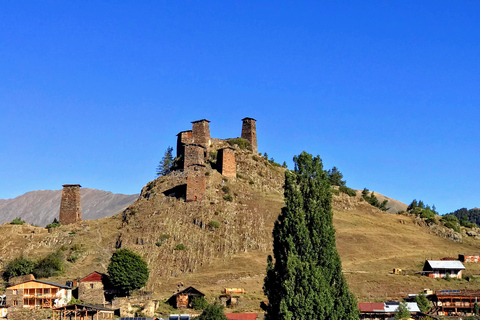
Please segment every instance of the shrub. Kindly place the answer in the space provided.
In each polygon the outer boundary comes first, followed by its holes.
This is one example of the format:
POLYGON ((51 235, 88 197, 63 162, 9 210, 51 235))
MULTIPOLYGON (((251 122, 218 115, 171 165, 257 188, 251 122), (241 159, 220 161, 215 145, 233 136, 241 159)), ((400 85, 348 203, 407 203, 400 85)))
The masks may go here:
POLYGON ((237 178, 242 179, 243 177, 243 175, 239 173, 237 173, 236 176, 237 178))
POLYGON ((427 209, 423 209, 422 213, 420 215, 421 218, 426 219, 427 223, 431 223, 435 222, 435 215, 432 211, 427 209))
POLYGON ((210 221, 208 225, 209 226, 213 228, 218 228, 220 227, 220 223, 217 221, 210 221))
POLYGON ((47 225, 46 226, 47 229, 56 228, 62 225, 60 223, 56 223, 54 222, 52 223, 51 223, 47 225))
POLYGON ((77 252, 75 252, 71 254, 67 259, 67 261, 72 262, 70 263, 74 263, 77 259, 78 261, 79 255, 77 252))
POLYGON ((25 224, 25 221, 24 221, 19 218, 17 218, 13 219, 10 223, 10 224, 15 225, 21 225, 25 224))
POLYGON ((355 197, 356 196, 356 192, 355 190, 350 188, 343 185, 341 186, 339 186, 339 191, 348 195, 351 197, 355 197))
POLYGON ((160 247, 163 243, 163 241, 158 241, 154 244, 158 247, 160 247))
POLYGON ((11 261, 6 265, 5 270, 3 274, 3 279, 6 281, 13 277, 30 274, 33 270, 35 266, 34 262, 22 256, 20 257, 15 259, 11 261))
POLYGON ((460 232, 460 229, 459 225, 455 223, 450 221, 446 221, 445 223, 444 221, 444 226, 453 230, 457 232, 460 232))
POLYGON ((80 300, 72 297, 68 304, 81 304, 84 303, 80 300))
POLYGON ((229 202, 233 201, 233 199, 232 195, 228 194, 229 195, 226 195, 222 198, 226 201, 230 201, 229 202))
POLYGON ((164 241, 170 238, 171 236, 168 234, 163 234, 160 236, 160 240, 163 241, 164 241))
POLYGON ((254 184, 254 181, 253 180, 249 180, 249 184, 252 185, 254 184))
POLYGON ((230 192, 230 188, 228 186, 224 186, 223 185, 222 190, 225 194, 229 194, 230 192))
POLYGON ((57 251, 48 255, 44 258, 38 262, 33 271, 34 276, 37 278, 47 278, 59 275, 63 273, 64 269, 63 253, 61 251, 57 251))
POLYGON ((223 308, 223 306, 217 303, 213 303, 215 304, 211 304, 207 305, 200 316, 195 319, 202 320, 228 320, 224 313, 223 308))
POLYGON ((182 243, 178 244, 177 245, 174 249, 174 250, 181 251, 186 249, 184 244, 182 243))
POLYGON ((217 157, 218 153, 217 151, 210 151, 209 155, 209 159, 210 161, 215 163, 217 161, 217 157))
POLYGON ((132 290, 139 289, 145 285, 149 277, 149 271, 147 263, 137 254, 127 249, 120 249, 114 252, 110 260, 107 270, 112 285, 116 288, 124 291, 128 294, 132 290))
POLYGON ((208 303, 204 297, 194 297, 192 301, 192 307, 196 310, 204 310, 208 305, 208 303))
POLYGON ((235 138, 233 139, 228 139, 226 142, 231 146, 237 145, 240 149, 244 150, 247 149, 251 151, 252 149, 250 143, 246 140, 242 138, 235 138))

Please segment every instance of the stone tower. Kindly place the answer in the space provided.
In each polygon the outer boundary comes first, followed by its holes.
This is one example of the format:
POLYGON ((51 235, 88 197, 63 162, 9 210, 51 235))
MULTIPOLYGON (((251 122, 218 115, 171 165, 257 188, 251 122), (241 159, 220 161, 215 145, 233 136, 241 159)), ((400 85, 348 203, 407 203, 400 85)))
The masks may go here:
POLYGON ((256 121, 255 119, 246 117, 247 118, 242 119, 243 123, 242 127, 242 131, 241 138, 245 139, 246 140, 250 143, 252 148, 252 151, 255 155, 258 151, 257 150, 257 142, 256 125, 256 121))
POLYGON ((193 143, 198 144, 206 148, 210 146, 211 144, 211 140, 209 126, 210 121, 209 121, 205 119, 201 119, 203 120, 193 121, 192 124, 193 143))
POLYGON ((194 143, 193 142, 193 137, 192 130, 186 130, 188 131, 183 131, 177 134, 177 147, 176 149, 177 153, 177 157, 185 155, 184 154, 184 149, 185 145, 194 143))
POLYGON ((196 164, 189 167, 188 168, 186 196, 186 202, 193 201, 201 201, 205 199, 206 187, 205 166, 196 164))
POLYGON ((228 147, 219 150, 217 160, 217 165, 219 166, 219 170, 222 175, 226 177, 233 178, 237 177, 236 176, 236 168, 235 153, 235 149, 228 147))
POLYGON ((204 165, 205 161, 206 151, 205 147, 202 146, 197 144, 188 144, 184 146, 184 167, 185 171, 189 167, 196 164, 203 165, 204 165))
POLYGON ((80 190, 81 186, 78 184, 64 184, 63 187, 61 202, 60 206, 59 221, 63 225, 75 223, 81 221, 82 221, 81 214, 81 194, 80 190))

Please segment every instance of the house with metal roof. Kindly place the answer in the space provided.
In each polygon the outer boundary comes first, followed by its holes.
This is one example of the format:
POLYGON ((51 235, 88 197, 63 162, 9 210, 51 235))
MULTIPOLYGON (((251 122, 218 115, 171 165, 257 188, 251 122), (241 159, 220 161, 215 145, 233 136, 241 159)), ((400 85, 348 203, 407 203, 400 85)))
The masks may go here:
POLYGON ((433 278, 443 278, 448 276, 454 278, 462 278, 462 274, 465 269, 464 265, 458 260, 453 261, 435 260, 426 260, 422 272, 423 274, 433 278))
POLYGON ((72 299, 72 291, 70 287, 52 282, 37 280, 31 280, 11 286, 6 289, 6 304, 15 309, 36 309, 60 307, 65 305, 72 299))
MULTIPOLYGON (((393 318, 399 307, 400 302, 396 301, 386 301, 388 302, 372 303, 358 303, 358 307, 360 311, 360 319, 365 320, 389 320, 393 318)), ((418 307, 417 302, 407 302, 407 308, 412 314, 416 314, 421 312, 418 307)))

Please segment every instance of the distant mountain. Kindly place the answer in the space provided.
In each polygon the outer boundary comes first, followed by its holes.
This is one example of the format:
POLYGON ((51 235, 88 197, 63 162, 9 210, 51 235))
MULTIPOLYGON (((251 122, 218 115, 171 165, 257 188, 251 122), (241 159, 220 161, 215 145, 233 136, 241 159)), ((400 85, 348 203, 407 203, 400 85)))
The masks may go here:
MULTIPOLYGON (((52 222, 56 217, 58 220, 62 190, 39 190, 26 193, 13 199, 0 199, 0 224, 11 221, 18 217, 30 224, 35 224, 42 227, 52 222)), ((120 212, 135 201, 139 195, 137 194, 132 195, 116 194, 107 191, 85 188, 81 189, 82 218, 85 220, 92 220, 111 216, 120 212)))

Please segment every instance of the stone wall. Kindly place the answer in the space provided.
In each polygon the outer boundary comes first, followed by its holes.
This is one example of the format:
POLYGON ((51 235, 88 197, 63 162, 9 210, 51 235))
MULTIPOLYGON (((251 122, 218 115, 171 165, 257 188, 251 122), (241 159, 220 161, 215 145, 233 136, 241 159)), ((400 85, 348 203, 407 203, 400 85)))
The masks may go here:
POLYGON ((7 315, 7 319, 12 320, 41 320, 50 319, 52 316, 52 310, 50 309, 45 309, 29 310, 25 309, 15 310, 10 310, 11 308, 10 307, 7 315))
POLYGON ((59 222, 62 224, 70 224, 82 221, 81 214, 81 195, 80 190, 81 186, 77 184, 70 185, 68 184, 63 186, 62 196, 61 200, 59 218, 59 222))
POLYGON ((233 178, 237 177, 236 176, 236 171, 235 150, 232 148, 223 148, 225 149, 220 149, 218 152, 217 161, 217 165, 221 174, 226 177, 233 178))
POLYGON ((188 173, 187 176, 187 184, 186 197, 186 201, 201 201, 205 199, 206 189, 205 166, 201 165, 194 165, 187 168, 188 173))
POLYGON ((16 290, 16 294, 14 294, 14 290, 10 289, 7 288, 5 293, 6 297, 6 305, 10 307, 9 312, 12 310, 22 309, 23 307, 23 301, 24 289, 20 289, 16 290))
POLYGON ((252 118, 246 118, 242 119, 243 123, 242 127, 242 131, 241 138, 245 139, 246 140, 250 143, 252 148, 252 152, 255 154, 258 152, 257 147, 257 141, 256 124, 256 120, 252 118))
POLYGON ((103 283, 100 281, 86 281, 84 282, 80 282, 78 289, 79 300, 87 304, 93 304, 100 305, 105 302, 104 289, 103 283))
POLYGON ((185 145, 184 158, 184 169, 187 170, 190 166, 195 165, 204 165, 206 153, 206 149, 202 146, 197 144, 188 144, 190 145, 185 145))
POLYGON ((178 134, 177 135, 177 157, 183 156, 184 154, 184 149, 185 145, 189 144, 193 144, 193 135, 192 130, 187 130, 189 131, 183 131, 178 134))
POLYGON ((211 140, 209 126, 209 121, 205 119, 201 119, 203 120, 193 121, 192 124, 192 131, 194 143, 197 144, 201 145, 206 148, 210 146, 211 144, 211 140))

